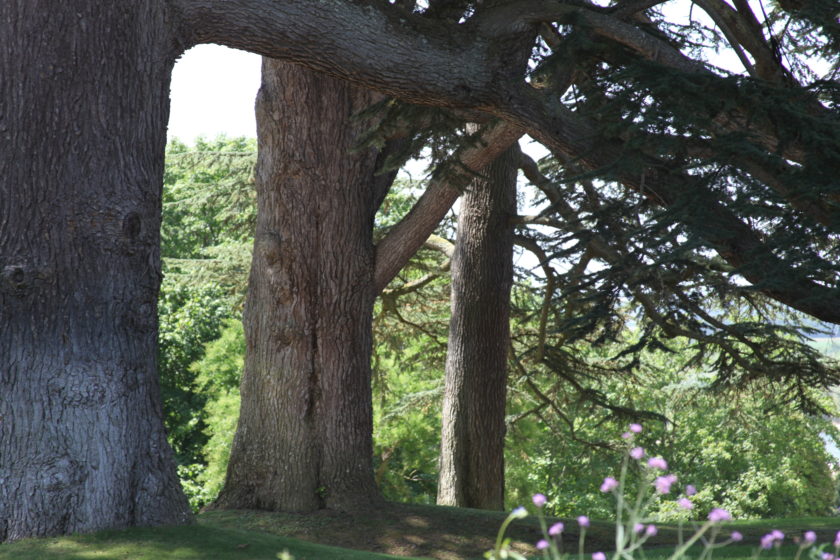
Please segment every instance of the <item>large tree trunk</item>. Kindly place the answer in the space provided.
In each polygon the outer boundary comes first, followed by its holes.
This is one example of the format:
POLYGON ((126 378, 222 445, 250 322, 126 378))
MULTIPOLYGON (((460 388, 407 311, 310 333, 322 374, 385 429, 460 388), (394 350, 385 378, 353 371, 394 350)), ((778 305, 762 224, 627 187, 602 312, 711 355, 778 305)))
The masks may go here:
POLYGON ((445 376, 438 497, 437 504, 488 509, 504 509, 504 452, 507 357, 509 341, 510 292, 512 283, 512 259, 513 231, 509 218, 516 213, 516 180, 518 165, 518 147, 514 145, 484 170, 485 177, 477 179, 462 198, 452 267, 451 316, 445 376))
POLYGON ((373 94, 303 68, 264 58, 263 79, 257 102, 259 149, 257 170, 258 214, 253 261, 244 320, 247 344, 240 419, 231 454, 225 486, 216 507, 303 511, 320 508, 351 509, 367 506, 380 499, 374 483, 372 464, 372 418, 370 384, 371 318, 374 298, 372 225, 378 191, 374 179, 377 156, 375 149, 350 153, 365 124, 350 120, 353 114, 373 101, 373 94))
POLYGON ((156 303, 160 279, 159 248, 161 182, 167 117, 169 73, 177 51, 167 39, 166 17, 159 1, 63 1, 29 0, 0 3, 0 140, 0 391, 0 541, 113 527, 183 522, 190 519, 188 504, 182 495, 162 424, 156 365, 156 303))

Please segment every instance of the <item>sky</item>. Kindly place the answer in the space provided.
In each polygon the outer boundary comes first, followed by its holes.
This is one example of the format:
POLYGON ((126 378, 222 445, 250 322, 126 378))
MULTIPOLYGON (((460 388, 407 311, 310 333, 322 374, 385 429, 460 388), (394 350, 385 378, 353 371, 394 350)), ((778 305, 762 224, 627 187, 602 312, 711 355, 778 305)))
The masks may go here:
POLYGON ((223 133, 231 137, 241 136, 256 137, 256 128, 254 112, 254 102, 260 82, 261 56, 215 45, 201 45, 188 50, 176 64, 173 71, 170 94, 171 102, 168 138, 177 138, 189 144, 200 135, 211 138, 223 133))

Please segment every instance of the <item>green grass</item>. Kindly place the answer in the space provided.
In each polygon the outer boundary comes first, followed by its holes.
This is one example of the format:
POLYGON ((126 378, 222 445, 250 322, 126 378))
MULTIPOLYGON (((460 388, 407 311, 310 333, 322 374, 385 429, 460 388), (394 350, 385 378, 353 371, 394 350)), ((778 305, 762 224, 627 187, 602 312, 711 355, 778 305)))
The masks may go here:
POLYGON ((30 539, 0 545, 0 560, 239 560, 275 560, 278 553, 286 549, 298 560, 382 560, 400 558, 395 556, 364 552, 315 544, 265 533, 196 525, 176 527, 138 528, 121 531, 104 531, 92 534, 54 538, 30 539))
MULTIPOLYGON (((400 557, 315 544, 266 532, 255 527, 250 530, 230 526, 237 520, 225 518, 225 526, 212 516, 200 516, 202 522, 194 525, 177 527, 137 528, 121 531, 111 530, 90 534, 56 538, 30 539, 0 546, 0 560, 275 560, 279 551, 288 550, 298 560, 386 560, 400 557)), ((715 550, 713 558, 732 560, 753 559, 761 536, 776 528, 786 533, 785 546, 778 551, 763 551, 759 558, 771 560, 776 558, 793 559, 797 550, 790 540, 807 529, 817 531, 818 543, 832 543, 840 524, 839 518, 801 518, 734 522, 726 524, 720 535, 736 530, 744 533, 744 543, 731 545, 715 550)), ((674 552, 674 545, 664 545, 645 549, 644 560, 665 560, 674 552)), ((607 523, 593 523, 593 545, 608 543, 612 527, 607 523)), ((662 526, 660 544, 676 538, 674 527, 662 526)), ((244 512, 224 512, 229 517, 238 515, 240 524, 250 528, 248 520, 255 515, 244 512)), ((696 547, 690 551, 689 558, 697 559, 703 549, 696 547)), ((477 549, 475 557, 480 557, 483 551, 477 549)), ((692 530, 686 527, 686 538, 692 530)), ((570 559, 577 560, 577 555, 573 554, 570 559)), ((826 549, 833 553, 833 545, 826 549)), ((802 558, 809 558, 806 550, 802 558)), ((322 528, 329 532, 329 525, 322 528)))

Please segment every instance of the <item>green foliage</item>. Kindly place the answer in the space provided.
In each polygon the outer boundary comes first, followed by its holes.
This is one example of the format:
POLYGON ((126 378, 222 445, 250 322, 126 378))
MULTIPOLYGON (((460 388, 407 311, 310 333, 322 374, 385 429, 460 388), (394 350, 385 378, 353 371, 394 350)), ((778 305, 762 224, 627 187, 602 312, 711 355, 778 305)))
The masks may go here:
MULTIPOLYGON (((665 385, 657 395, 663 401, 668 400, 674 416, 674 426, 659 433, 661 444, 653 448, 669 453, 673 471, 700 489, 697 499, 697 514, 702 515, 714 507, 723 507, 739 518, 816 516, 831 514, 837 507, 837 484, 832 473, 838 466, 837 460, 828 455, 820 433, 838 440, 838 431, 827 418, 809 416, 780 401, 772 387, 757 385, 747 392, 715 394, 686 391, 678 385, 665 385)), ((665 515, 670 512, 663 504, 659 511, 665 515)))
POLYGON ((165 425, 179 465, 187 465, 201 461, 201 449, 206 442, 202 409, 206 401, 206 396, 197 390, 195 373, 190 365, 203 356, 203 345, 219 335, 221 321, 230 316, 230 308, 226 304, 220 290, 210 287, 196 288, 184 286, 174 286, 166 280, 162 286, 159 302, 159 335, 158 358, 165 425))
POLYGON ((390 354, 380 346, 377 360, 379 377, 387 377, 387 389, 380 385, 374 405, 375 442, 374 447, 377 481, 385 497, 391 500, 409 503, 434 503, 437 485, 437 462, 440 438, 440 414, 443 373, 440 366, 428 368, 424 363, 422 346, 407 344, 399 355, 390 354))
MULTIPOLYGON (((673 535, 672 528, 659 525, 662 516, 650 510, 652 504, 666 502, 685 513, 695 510, 698 499, 695 488, 679 481, 662 457, 646 459, 644 449, 640 447, 639 434, 647 431, 640 424, 631 424, 622 436, 625 441, 619 448, 621 456, 620 465, 600 484, 599 491, 614 502, 613 548, 608 555, 601 551, 592 554, 593 560, 648 558, 653 544, 651 538, 666 532, 671 533, 670 542, 676 540, 673 550, 652 556, 679 560, 695 558, 711 558, 716 551, 734 544, 735 551, 726 550, 724 557, 745 557, 744 550, 739 547, 748 542, 741 530, 747 526, 732 524, 732 513, 727 509, 715 508, 697 518, 687 527, 681 518, 673 535), (635 474, 635 488, 628 488, 629 479, 635 474), (681 495, 677 501, 673 497, 679 488, 681 495)), ((804 553, 810 558, 834 558, 840 547, 840 538, 833 533, 823 533, 824 542, 820 543, 816 529, 822 528, 822 524, 798 525, 793 535, 783 533, 773 519, 774 526, 760 538, 760 546, 752 545, 754 560, 765 550, 775 549, 776 558, 781 557, 781 548, 785 548, 786 558, 800 559, 804 553), (823 553, 833 545, 835 555, 823 553), (791 539, 795 546, 787 545, 791 539)), ((537 514, 543 537, 535 545, 544 560, 568 560, 575 556, 563 551, 564 533, 572 528, 560 521, 550 526, 546 516, 547 497, 541 493, 535 493, 530 500, 537 514)), ((484 555, 490 560, 528 560, 525 556, 510 548, 508 539, 504 538, 507 527, 514 520, 529 517, 526 508, 520 506, 513 510, 501 525, 494 548, 484 555)), ((577 524, 578 558, 583 558, 591 523, 589 516, 577 516, 577 524)), ((656 549, 663 551, 660 541, 656 549)))
MULTIPOLYGON (((447 258, 438 251, 425 248, 419 251, 382 294, 374 309, 374 352, 372 365, 374 397, 374 450, 377 482, 386 498, 407 503, 435 503, 437 483, 437 465, 440 441, 440 419, 447 337, 449 288, 446 268, 447 258)), ((375 233, 379 236, 408 212, 416 199, 417 192, 409 182, 397 181, 377 214, 375 233)), ((451 236, 451 221, 446 220, 436 233, 451 236)), ((448 243, 441 237, 438 247, 448 243)))
POLYGON ((246 241, 252 238, 256 214, 253 170, 256 159, 256 143, 254 139, 237 138, 231 139, 221 136, 211 141, 198 138, 192 148, 174 139, 168 146, 164 182, 164 218, 162 228, 162 257, 178 259, 202 258, 206 248, 232 241, 246 241))
POLYGON ((217 395, 228 393, 237 392, 244 364, 245 342, 243 325, 239 318, 226 320, 223 324, 219 338, 205 345, 203 358, 195 363, 190 367, 197 373, 196 382, 200 389, 210 395, 217 395))
POLYGON ((197 139, 193 148, 175 140, 168 145, 164 181, 162 236, 162 254, 165 274, 181 283, 192 285, 211 284, 223 288, 234 306, 242 306, 250 260, 256 216, 256 196, 253 176, 256 159, 256 143, 254 139, 237 138, 231 139, 221 136, 213 140, 197 139))
MULTIPOLYGON (((631 378, 601 380, 597 386, 614 404, 659 412, 671 420, 666 424, 648 421, 639 442, 651 456, 668 457, 669 466, 682 483, 698 487, 693 518, 704 518, 713 507, 723 507, 739 518, 778 517, 831 514, 837 504, 837 485, 832 473, 838 462, 827 454, 821 434, 837 438, 838 432, 827 418, 807 415, 779 397, 771 383, 756 383, 737 391, 709 391, 714 373, 675 373, 675 356, 660 354, 657 361, 642 366, 642 372, 631 378)), ((557 385, 547 390, 548 377, 532 380, 550 394, 559 411, 543 410, 516 420, 508 434, 508 485, 514 501, 521 502, 537 490, 548 496, 547 510, 555 515, 568 516, 584 513, 600 518, 608 518, 614 513, 611 498, 597 490, 601 480, 615 474, 622 439, 603 435, 618 430, 622 421, 612 420, 609 411, 578 401, 557 385)), ((661 519, 686 518, 669 498, 654 502, 650 511, 661 519)), ((541 405, 534 395, 518 389, 513 407, 517 410, 541 405)), ((832 408, 825 396, 814 395, 825 407, 832 408)), ((631 488, 638 481, 627 479, 631 488)))
POLYGON ((196 509, 212 501, 218 496, 223 484, 239 413, 240 400, 239 383, 244 364, 245 342, 242 323, 238 320, 230 320, 225 323, 220 338, 206 345, 204 358, 193 364, 192 368, 197 374, 197 384, 208 397, 204 410, 206 427, 205 434, 209 438, 202 451, 207 465, 196 478, 200 486, 188 495, 196 509))
POLYGON ((158 310, 160 327, 159 360, 165 422, 179 465, 179 475, 194 508, 202 506, 214 497, 223 479, 230 439, 228 435, 234 428, 238 410, 238 383, 244 351, 240 322, 234 319, 244 299, 256 211, 253 177, 256 143, 253 139, 222 137, 211 140, 199 139, 190 147, 174 139, 167 148, 162 223, 162 250, 165 278, 161 291, 158 310), (221 340, 205 349, 205 345, 221 336, 221 340))

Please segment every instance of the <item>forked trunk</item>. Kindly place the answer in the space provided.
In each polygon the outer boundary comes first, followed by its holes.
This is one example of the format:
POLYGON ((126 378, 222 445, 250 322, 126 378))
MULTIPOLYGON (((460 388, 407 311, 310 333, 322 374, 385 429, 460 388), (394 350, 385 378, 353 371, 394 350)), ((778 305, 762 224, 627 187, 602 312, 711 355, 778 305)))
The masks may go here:
POLYGON ((156 302, 161 275, 159 260, 160 203, 170 71, 177 51, 167 38, 166 18, 159 1, 26 1, 0 2, 0 140, 0 467, 0 541, 105 528, 185 522, 191 518, 188 505, 181 491, 162 424, 156 365, 156 302))
POLYGON ((504 453, 507 356, 508 352, 513 233, 509 220, 516 210, 515 203, 518 147, 514 145, 483 171, 486 177, 477 179, 462 197, 452 266, 451 313, 443 407, 438 504, 487 509, 504 509, 504 453))
POLYGON ((350 153, 365 125, 350 119, 353 114, 373 101, 373 94, 300 67, 263 59, 263 80, 257 102, 259 149, 257 170, 258 214, 255 246, 244 320, 247 344, 245 366, 241 387, 241 413, 229 463, 226 483, 215 507, 305 511, 321 508, 352 509, 366 506, 379 499, 372 473, 372 418, 370 385, 371 317, 374 298, 372 226, 376 200, 374 175, 377 154, 373 149, 350 153))

